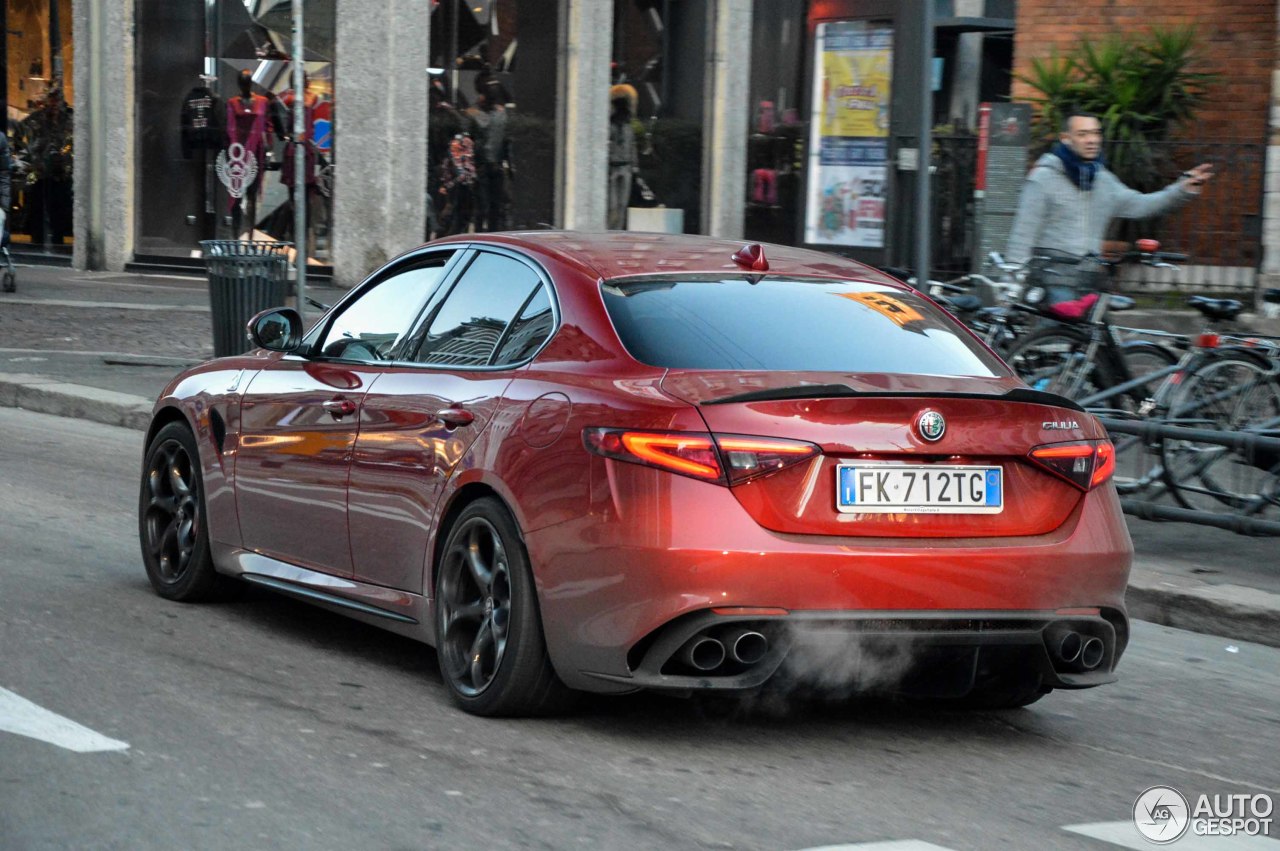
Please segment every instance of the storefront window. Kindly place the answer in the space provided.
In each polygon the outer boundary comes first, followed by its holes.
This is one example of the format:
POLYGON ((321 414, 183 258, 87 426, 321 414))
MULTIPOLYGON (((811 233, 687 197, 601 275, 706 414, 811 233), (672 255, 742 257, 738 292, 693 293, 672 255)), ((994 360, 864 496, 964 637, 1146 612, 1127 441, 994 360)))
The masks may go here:
POLYGON ((695 233, 701 228, 702 136, 708 13, 708 0, 614 0, 614 26, 609 145, 608 228, 695 233))
POLYGON ((0 15, 0 32, 7 33, 7 49, 0 89, 7 119, 6 130, 13 160, 7 226, 13 245, 58 254, 69 253, 72 240, 72 185, 74 162, 72 121, 73 81, 71 0, 7 0, 0 15))
POLYGON ((557 112, 558 24, 556 7, 541 0, 442 0, 434 10, 431 21, 428 161, 429 237, 460 233, 546 227, 555 222, 557 112))
POLYGON ((806 172, 805 147, 809 113, 802 102, 803 48, 805 41, 806 0, 755 0, 753 7, 753 26, 746 198, 744 229, 747 239, 793 245, 799 242, 806 172))
POLYGON ((137 255, 197 257, 201 239, 246 239, 287 241, 302 245, 312 265, 328 265, 332 231, 331 206, 334 148, 333 123, 335 0, 307 0, 304 7, 305 157, 302 179, 295 178, 294 157, 291 4, 260 0, 138 0, 139 188, 137 255), (307 233, 299 240, 294 233, 293 204, 307 204, 307 233))

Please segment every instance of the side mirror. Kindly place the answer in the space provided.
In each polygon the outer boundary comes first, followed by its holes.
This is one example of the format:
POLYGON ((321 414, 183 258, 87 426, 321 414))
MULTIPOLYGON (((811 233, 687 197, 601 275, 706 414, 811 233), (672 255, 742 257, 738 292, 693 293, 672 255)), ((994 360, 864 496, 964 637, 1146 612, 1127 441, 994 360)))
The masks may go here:
POLYGON ((247 324, 248 338, 254 346, 280 352, 290 352, 296 350, 302 342, 304 327, 302 318, 296 309, 284 307, 263 311, 254 316, 247 324))

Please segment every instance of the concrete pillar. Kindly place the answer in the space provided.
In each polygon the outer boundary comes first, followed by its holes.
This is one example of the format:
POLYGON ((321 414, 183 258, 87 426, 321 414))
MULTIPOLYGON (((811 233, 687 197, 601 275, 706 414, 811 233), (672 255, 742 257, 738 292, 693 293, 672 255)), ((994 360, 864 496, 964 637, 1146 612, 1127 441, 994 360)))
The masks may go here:
POLYGON ((702 231, 708 235, 739 239, 743 234, 745 212, 747 137, 752 105, 748 103, 751 68, 751 34, 752 0, 713 0, 708 7, 709 20, 708 69, 703 144, 703 166, 702 231))
POLYGON ((612 56, 613 0, 563 0, 562 18, 564 22, 562 44, 563 93, 558 123, 561 129, 557 168, 561 190, 557 205, 558 217, 565 229, 604 230, 607 218, 610 66, 612 56))
MULTIPOLYGON (((1255 294, 1255 309, 1264 310, 1261 294, 1264 288, 1280 286, 1280 62, 1272 71, 1271 94, 1268 127, 1268 145, 1265 162, 1262 246, 1262 261, 1255 294)), ((1280 5, 1277 6, 1276 44, 1280 47, 1280 5)))
POLYGON ((121 272, 133 253, 135 151, 134 26, 135 4, 94 0, 72 0, 75 98, 73 125, 75 156, 73 180, 73 228, 75 239, 73 266, 78 269, 101 269, 121 272))
POLYGON ((337 0, 334 111, 334 174, 332 235, 334 278, 338 284, 354 284, 385 261, 422 243, 425 239, 426 159, 427 138, 429 27, 431 7, 429 0, 386 0, 375 8, 362 0, 337 0))

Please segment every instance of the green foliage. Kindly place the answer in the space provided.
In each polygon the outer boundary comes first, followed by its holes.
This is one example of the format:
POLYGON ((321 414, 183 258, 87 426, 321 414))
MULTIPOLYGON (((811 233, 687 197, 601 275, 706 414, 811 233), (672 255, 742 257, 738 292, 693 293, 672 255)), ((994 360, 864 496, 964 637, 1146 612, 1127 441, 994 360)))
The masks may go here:
POLYGON ((1037 106, 1036 136, 1043 141, 1037 154, 1048 148, 1058 136, 1064 111, 1073 107, 1099 115, 1105 135, 1105 154, 1109 168, 1126 184, 1145 190, 1160 185, 1164 164, 1160 162, 1158 142, 1167 141, 1177 129, 1192 122, 1197 110, 1207 101, 1209 89, 1220 77, 1200 70, 1196 31, 1190 26, 1170 29, 1156 28, 1144 33, 1115 33, 1098 41, 1082 40, 1073 52, 1064 56, 1053 51, 1047 59, 1032 59, 1029 72, 1018 77, 1038 93, 1029 100, 1037 106))

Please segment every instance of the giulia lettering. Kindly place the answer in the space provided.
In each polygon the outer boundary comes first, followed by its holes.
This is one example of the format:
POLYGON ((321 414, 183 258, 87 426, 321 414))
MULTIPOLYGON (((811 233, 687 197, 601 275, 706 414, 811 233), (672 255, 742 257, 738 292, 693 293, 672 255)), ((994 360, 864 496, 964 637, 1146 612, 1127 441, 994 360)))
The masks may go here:
POLYGON ((1074 420, 1069 421, 1046 421, 1042 423, 1042 430, 1065 430, 1080 429, 1080 424, 1074 420))

